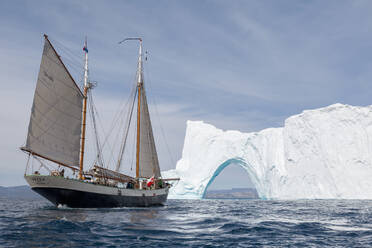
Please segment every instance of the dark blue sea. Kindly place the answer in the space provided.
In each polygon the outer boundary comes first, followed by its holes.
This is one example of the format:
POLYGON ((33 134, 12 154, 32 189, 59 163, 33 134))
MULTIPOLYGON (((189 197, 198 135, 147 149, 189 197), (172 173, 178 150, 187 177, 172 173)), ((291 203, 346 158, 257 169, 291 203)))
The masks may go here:
POLYGON ((288 201, 250 200, 168 200, 167 205, 163 207, 143 208, 97 209, 82 209, 56 208, 46 201, 42 200, 18 200, 0 199, 0 247, 7 247, 372 247, 372 201, 346 200, 310 200, 288 201))

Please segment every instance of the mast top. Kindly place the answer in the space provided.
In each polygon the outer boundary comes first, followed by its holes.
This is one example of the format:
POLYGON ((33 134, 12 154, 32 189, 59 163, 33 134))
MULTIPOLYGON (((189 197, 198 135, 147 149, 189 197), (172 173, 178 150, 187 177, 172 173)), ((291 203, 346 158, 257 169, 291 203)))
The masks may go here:
POLYGON ((139 85, 143 83, 143 70, 142 53, 142 38, 140 37, 132 37, 130 38, 126 38, 119 42, 117 43, 120 44, 126 41, 133 40, 138 40, 140 44, 139 50, 138 67, 137 84, 139 85))
POLYGON ((142 38, 140 37, 129 37, 131 38, 126 38, 119 42, 117 43, 120 44, 126 41, 131 40, 140 40, 138 41, 142 42, 142 38))
POLYGON ((89 74, 88 76, 89 71, 88 66, 88 52, 87 41, 87 37, 86 35, 83 49, 85 57, 84 66, 84 86, 85 88, 88 87, 88 83, 89 79, 88 80, 89 74))

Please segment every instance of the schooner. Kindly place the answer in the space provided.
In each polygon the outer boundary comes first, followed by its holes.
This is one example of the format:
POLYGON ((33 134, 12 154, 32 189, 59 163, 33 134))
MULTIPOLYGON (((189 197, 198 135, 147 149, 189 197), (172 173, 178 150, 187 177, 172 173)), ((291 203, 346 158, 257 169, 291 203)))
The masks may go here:
MULTIPOLYGON (((88 50, 86 40, 84 46, 84 86, 81 91, 46 34, 45 36, 44 47, 33 102, 26 143, 21 149, 29 155, 24 177, 32 189, 56 205, 65 205, 69 207, 78 208, 144 207, 164 204, 167 200, 168 192, 171 186, 168 182, 176 179, 163 179, 161 175, 149 112, 144 84, 143 69, 142 38, 128 38, 124 40, 136 40, 140 43, 136 79, 136 90, 134 96, 132 110, 129 114, 131 119, 132 114, 136 115, 136 177, 123 174, 120 171, 121 159, 118 160, 115 170, 110 169, 99 164, 92 164, 89 170, 84 170, 84 157, 86 134, 87 99, 93 86, 88 77, 88 50), (42 173, 38 170, 30 169, 29 162, 31 158, 37 160, 48 173, 42 173), (65 176, 65 169, 72 171, 74 176, 70 177, 65 176), (133 105, 136 105, 137 113, 133 113, 133 105), (51 162, 54 166, 47 165, 44 161, 51 162)), ((125 145, 125 141, 120 149, 121 156, 125 145)))

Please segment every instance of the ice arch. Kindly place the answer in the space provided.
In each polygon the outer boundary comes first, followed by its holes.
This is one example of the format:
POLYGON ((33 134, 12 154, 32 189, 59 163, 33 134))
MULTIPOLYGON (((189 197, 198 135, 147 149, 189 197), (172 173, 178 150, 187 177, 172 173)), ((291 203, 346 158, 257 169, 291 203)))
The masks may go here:
POLYGON ((235 159, 230 159, 226 161, 219 166, 214 173, 210 178, 209 181, 203 191, 202 196, 204 198, 207 191, 209 187, 213 182, 218 175, 227 167, 233 164, 239 165, 241 167, 247 172, 247 176, 253 184, 255 187, 257 183, 257 182, 255 173, 252 170, 249 165, 250 164, 245 163, 245 161, 241 158, 233 158, 235 159))
POLYGON ((182 179, 170 191, 169 198, 202 198, 206 188, 213 178, 225 167, 233 162, 239 164, 246 169, 260 197, 270 199, 328 198, 357 199, 372 199, 372 134, 372 106, 360 107, 339 104, 335 104, 324 108, 309 110, 286 119, 284 127, 267 129, 253 133, 242 133, 238 131, 224 131, 213 126, 199 121, 188 121, 182 157, 177 164, 176 169, 162 172, 163 177, 179 177, 182 179))
POLYGON ((280 164, 273 165, 280 160, 281 150, 283 146, 282 141, 282 133, 281 129, 268 129, 262 132, 266 135, 258 135, 254 133, 245 134, 237 131, 223 131, 203 122, 196 122, 188 121, 185 141, 182 158, 177 164, 176 170, 167 171, 162 173, 164 177, 179 177, 182 179, 171 189, 170 198, 202 198, 209 185, 213 180, 224 168, 232 163, 242 166, 247 172, 258 193, 261 198, 268 198, 272 197, 271 187, 270 184, 275 184, 276 180, 270 180, 271 174, 281 169, 280 164))

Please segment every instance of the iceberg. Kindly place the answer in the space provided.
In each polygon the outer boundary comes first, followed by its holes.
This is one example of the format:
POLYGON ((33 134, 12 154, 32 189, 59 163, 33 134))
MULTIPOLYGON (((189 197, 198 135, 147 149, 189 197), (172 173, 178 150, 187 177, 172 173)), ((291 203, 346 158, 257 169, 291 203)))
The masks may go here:
POLYGON ((245 133, 237 131, 224 131, 201 121, 188 121, 182 154, 182 158, 178 161, 175 169, 162 172, 163 176, 169 178, 179 177, 180 179, 170 190, 169 198, 187 199, 199 199, 203 197, 208 187, 223 169, 231 164, 238 164, 246 170, 260 197, 264 199, 372 199, 372 106, 361 107, 339 104, 334 104, 327 107, 304 111, 300 114, 292 116, 285 120, 284 127, 265 129, 259 132, 245 133))

